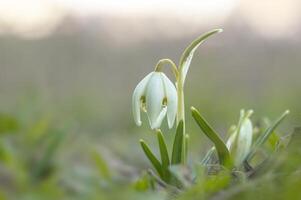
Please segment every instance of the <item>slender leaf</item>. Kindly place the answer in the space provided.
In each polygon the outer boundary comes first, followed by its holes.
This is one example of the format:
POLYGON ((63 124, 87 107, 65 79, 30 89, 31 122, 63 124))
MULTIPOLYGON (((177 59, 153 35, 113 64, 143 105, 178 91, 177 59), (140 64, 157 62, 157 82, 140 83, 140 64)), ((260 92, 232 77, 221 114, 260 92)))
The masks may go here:
POLYGON ((168 153, 167 146, 165 142, 165 140, 161 131, 159 130, 157 130, 157 135, 159 147, 160 151, 162 167, 163 176, 163 180, 166 180, 164 181, 169 182, 170 180, 170 175, 169 168, 170 162, 168 153))
POLYGON ((159 174, 162 179, 163 175, 162 167, 159 161, 152 152, 146 143, 142 140, 140 140, 140 143, 143 150, 145 154, 156 170, 158 174, 159 174))
POLYGON ((291 135, 290 140, 288 144, 288 149, 290 150, 292 148, 297 148, 297 149, 300 153, 300 149, 299 151, 301 144, 301 127, 295 127, 292 134, 291 135))
POLYGON ((206 154, 200 163, 201 163, 201 164, 206 166, 212 158, 212 156, 214 156, 215 151, 215 147, 212 147, 206 154))
POLYGON ((289 111, 287 110, 268 128, 266 130, 263 134, 259 136, 254 144, 253 148, 251 150, 247 156, 245 160, 250 160, 254 155, 260 146, 264 144, 268 139, 274 131, 276 128, 284 119, 289 113, 289 111))
POLYGON ((179 62, 179 69, 180 69, 183 76, 183 82, 185 82, 185 79, 191 62, 193 55, 195 51, 207 38, 216 33, 218 33, 222 32, 222 29, 214 29, 200 36, 191 43, 183 52, 179 62))
POLYGON ((60 131, 56 131, 58 132, 50 133, 48 135, 53 137, 49 138, 49 143, 45 150, 45 151, 41 160, 39 161, 34 169, 33 174, 34 179, 42 178, 42 176, 46 174, 51 167, 51 162, 52 162, 56 152, 57 152, 59 146, 62 142, 64 138, 65 135, 66 134, 60 131))
POLYGON ((173 164, 177 164, 181 163, 182 157, 183 145, 184 129, 183 125, 183 121, 181 120, 178 125, 177 128, 175 137, 173 145, 172 158, 171 163, 173 164))
POLYGON ((161 131, 159 130, 158 129, 157 134, 158 142, 160 151, 162 167, 167 169, 170 163, 167 147, 166 143, 165 142, 164 138, 161 131))
POLYGON ((137 179, 134 184, 134 188, 138 191, 142 191, 144 192, 150 189, 154 189, 154 181, 152 176, 148 173, 147 173, 144 171, 142 175, 140 175, 139 179, 138 177, 138 181, 137 179))
POLYGON ((218 154, 219 159, 221 164, 227 167, 230 167, 232 164, 229 151, 226 145, 216 132, 200 114, 194 107, 191 107, 192 115, 195 120, 199 126, 205 134, 214 144, 218 154))
POLYGON ((15 118, 12 116, 6 114, 0 113, 0 134, 9 132, 12 133, 10 132, 15 132, 19 130, 19 123, 16 118, 15 118))
POLYGON ((268 139, 268 142, 269 146, 273 149, 271 150, 276 150, 278 143, 279 145, 280 139, 280 138, 275 131, 273 131, 268 139))
POLYGON ((107 179, 107 180, 111 179, 111 174, 108 166, 106 162, 100 152, 99 152, 95 150, 91 152, 91 156, 95 163, 97 169, 101 177, 107 179))
POLYGON ((188 168, 187 166, 181 165, 173 165, 170 167, 170 171, 173 176, 174 180, 174 185, 178 187, 179 188, 183 188, 181 189, 187 188, 192 185, 193 181, 192 182, 192 178, 193 180, 191 172, 188 168))
POLYGON ((187 134, 185 134, 185 139, 184 143, 185 141, 184 150, 184 159, 182 159, 186 162, 188 155, 188 151, 189 139, 189 135, 187 134))

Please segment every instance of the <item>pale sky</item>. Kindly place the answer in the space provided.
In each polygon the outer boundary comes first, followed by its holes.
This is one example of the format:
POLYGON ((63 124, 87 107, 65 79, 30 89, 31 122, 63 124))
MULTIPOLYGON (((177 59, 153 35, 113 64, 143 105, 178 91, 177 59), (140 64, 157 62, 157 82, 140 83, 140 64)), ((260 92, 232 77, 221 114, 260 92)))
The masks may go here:
POLYGON ((67 15, 71 15, 80 19, 90 17, 105 16, 123 18, 133 18, 141 20, 145 18, 154 17, 171 20, 176 19, 186 24, 209 26, 212 24, 221 24, 234 14, 242 18, 250 27, 263 36, 270 37, 288 37, 293 33, 300 31, 300 11, 301 5, 300 0, 184 0, 154 0, 150 1, 146 0, 53 0, 0 0, 0 33, 7 33, 7 32, 26 37, 41 37, 46 36, 54 30, 67 15))

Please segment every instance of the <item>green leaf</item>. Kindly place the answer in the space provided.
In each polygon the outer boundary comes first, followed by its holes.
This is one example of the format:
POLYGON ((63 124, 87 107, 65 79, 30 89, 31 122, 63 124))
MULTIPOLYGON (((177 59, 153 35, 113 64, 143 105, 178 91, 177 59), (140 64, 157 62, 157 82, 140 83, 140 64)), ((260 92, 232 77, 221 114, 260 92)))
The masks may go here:
POLYGON ((183 120, 181 120, 178 125, 177 128, 175 137, 173 145, 172 158, 171 163, 173 164, 177 164, 181 163, 182 157, 183 145, 184 129, 183 124, 183 120))
POLYGON ((188 156, 188 152, 189 138, 190 138, 188 134, 185 134, 185 138, 184 143, 185 141, 184 150, 184 156, 183 160, 186 161, 188 156))
POLYGON ((10 132, 14 132, 18 130, 19 128, 19 124, 16 118, 13 117, 6 114, 0 114, 0 134, 3 133, 10 132))
POLYGON ((270 136, 268 140, 268 143, 269 145, 272 149, 273 150, 275 151, 276 150, 278 145, 280 141, 280 138, 275 131, 273 131, 270 136))
POLYGON ((111 179, 111 174, 108 166, 106 162, 103 158, 103 157, 100 152, 99 152, 95 150, 93 150, 91 154, 91 156, 95 163, 97 169, 101 177, 107 179, 107 180, 111 179))
POLYGON ((220 191, 225 188, 228 187, 231 182, 231 173, 228 172, 230 171, 221 171, 216 175, 210 176, 210 177, 206 179, 204 185, 204 189, 208 195, 211 194, 216 193, 216 192, 220 191))
POLYGON ((212 147, 206 154, 200 163, 201 163, 201 164, 206 166, 212 158, 212 156, 214 156, 215 151, 215 147, 212 147))
POLYGON ((167 146, 165 142, 165 140, 161 131, 159 130, 157 130, 157 135, 158 141, 160 152, 162 166, 163 176, 164 176, 163 180, 166 180, 164 181, 169 182, 170 178, 170 174, 169 169, 170 162, 168 153, 167 146))
POLYGON ((159 174, 161 178, 163 178, 163 174, 162 167, 159 161, 152 152, 146 143, 141 139, 140 142, 142 148, 145 154, 156 170, 158 174, 159 174))
POLYGON ((63 132, 59 131, 49 132, 50 139, 49 137, 49 142, 46 148, 42 158, 37 164, 33 172, 33 176, 35 180, 41 178, 43 178, 44 175, 47 175, 48 170, 50 170, 52 166, 51 167, 51 162, 52 162, 56 152, 57 152, 59 146, 62 142, 65 134, 63 132))
POLYGON ((51 123, 50 124, 51 121, 49 116, 44 116, 46 117, 43 117, 38 120, 29 128, 26 138, 29 142, 39 142, 41 138, 45 138, 45 134, 47 134, 50 127, 51 123))
POLYGON ((192 115, 195 120, 199 126, 208 138, 214 143, 219 159, 221 164, 227 167, 231 167, 232 165, 232 163, 229 151, 226 145, 216 132, 200 114, 194 107, 191 107, 192 115))
POLYGON ((222 32, 222 29, 214 29, 200 36, 191 43, 183 52, 179 62, 179 68, 183 76, 183 83, 184 83, 192 58, 195 51, 207 38, 216 33, 218 33, 222 32))
POLYGON ((146 191, 151 188, 155 188, 152 186, 154 185, 154 181, 153 179, 148 173, 144 172, 143 173, 135 182, 133 186, 138 191, 146 191))
POLYGON ((165 142, 164 138, 161 131, 159 130, 157 130, 157 135, 159 147, 160 151, 162 167, 165 169, 167 169, 170 163, 167 147, 166 143, 165 142))
POLYGON ((301 145, 301 127, 295 127, 292 134, 291 135, 290 140, 288 144, 288 147, 290 151, 290 148, 298 148, 296 149, 300 152, 299 150, 301 145))
POLYGON ((254 145, 251 150, 247 156, 245 160, 247 161, 248 160, 252 159, 252 158, 260 146, 264 144, 268 139, 274 131, 276 128, 284 119, 289 113, 289 112, 290 111, 286 110, 270 127, 266 129, 266 130, 263 134, 259 136, 254 144, 254 145))
POLYGON ((170 168, 171 173, 174 179, 174 180, 173 184, 179 188, 188 188, 192 183, 192 176, 191 178, 189 174, 188 176, 189 171, 188 173, 189 169, 184 165, 172 165, 170 168))

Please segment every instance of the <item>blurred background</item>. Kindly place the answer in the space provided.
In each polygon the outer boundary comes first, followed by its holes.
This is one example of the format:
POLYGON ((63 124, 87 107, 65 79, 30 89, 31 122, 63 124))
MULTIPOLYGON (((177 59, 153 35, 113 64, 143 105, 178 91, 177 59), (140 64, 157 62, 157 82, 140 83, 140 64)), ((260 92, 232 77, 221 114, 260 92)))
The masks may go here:
MULTIPOLYGON (((185 47, 195 38, 205 32, 215 28, 223 28, 224 32, 208 39, 195 54, 188 76, 186 87, 187 125, 191 138, 192 160, 200 160, 209 142, 199 132, 188 111, 192 105, 200 109, 203 114, 221 133, 225 133, 229 127, 237 122, 240 108, 254 109, 253 121, 266 117, 274 119, 287 109, 291 109, 291 115, 279 130, 286 134, 301 122, 301 70, 300 66, 301 60, 301 2, 297 0, 185 0, 155 0, 151 1, 139 0, 85 0, 0 0, 0 118, 1 146, 0 153, 0 199, 24 197, 28 199, 41 199, 45 192, 49 198, 65 198, 65 194, 78 196, 92 192, 99 180, 95 177, 95 164, 105 160, 122 187, 130 180, 134 180, 141 171, 150 166, 141 151, 138 141, 142 137, 155 147, 155 138, 145 120, 142 127, 135 127, 131 113, 131 94, 137 83, 152 70, 159 59, 170 58, 177 63, 185 47), (95 160, 91 159, 91 153, 100 157, 95 160), (38 185, 31 177, 39 177, 38 185)), ((173 132, 164 125, 163 130, 168 138, 173 138, 173 132)), ((172 78, 171 73, 166 69, 167 74, 172 78)))

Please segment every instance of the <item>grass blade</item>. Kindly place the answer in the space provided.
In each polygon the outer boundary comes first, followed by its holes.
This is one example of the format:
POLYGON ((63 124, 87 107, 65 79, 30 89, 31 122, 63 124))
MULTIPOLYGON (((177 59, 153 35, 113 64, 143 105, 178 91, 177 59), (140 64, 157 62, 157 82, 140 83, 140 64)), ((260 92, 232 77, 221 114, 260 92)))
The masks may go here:
POLYGON ((162 167, 165 169, 167 169, 170 163, 167 147, 167 146, 164 139, 162 132, 159 130, 158 129, 157 134, 158 142, 160 151, 162 167))
POLYGON ((200 163, 205 166, 208 164, 211 159, 211 158, 214 154, 215 150, 215 147, 212 147, 206 154, 200 163))
POLYGON ((255 142, 253 147, 247 156, 245 160, 250 160, 254 155, 260 146, 264 144, 268 139, 274 131, 276 128, 284 119, 289 113, 289 110, 286 110, 269 128, 267 128, 265 132, 257 138, 256 142, 255 142))
POLYGON ((292 148, 297 148, 298 152, 299 151, 301 144, 301 127, 295 127, 293 133, 291 135, 290 142, 289 140, 288 147, 290 151, 291 149, 292 148))
POLYGON ((185 138, 184 143, 185 143, 184 147, 184 151, 183 155, 184 153, 184 158, 183 159, 186 165, 186 162, 188 158, 188 152, 189 138, 190 138, 188 134, 185 134, 185 138))
POLYGON ((111 178, 111 173, 109 169, 109 167, 106 162, 101 153, 96 150, 93 150, 91 153, 91 157, 94 161, 97 169, 101 177, 107 179, 105 180, 110 180, 111 178))
POLYGON ((165 142, 165 140, 161 131, 159 130, 157 130, 157 135, 158 141, 160 152, 162 167, 163 178, 161 178, 167 182, 171 181, 170 180, 170 173, 169 168, 170 162, 168 153, 167 146, 165 142))
POLYGON ((182 157, 183 145, 184 130, 183 123, 183 122, 182 119, 179 123, 177 128, 175 137, 173 145, 172 158, 171 163, 173 164, 177 164, 181 163, 182 157))
POLYGON ((191 107, 192 115, 195 120, 199 126, 205 134, 214 144, 218 154, 219 159, 221 164, 227 167, 230 167, 232 164, 230 154, 228 149, 225 144, 216 132, 200 114, 194 107, 191 107))
POLYGON ((4 133, 8 133, 8 132, 10 133, 18 131, 20 127, 19 123, 17 119, 9 115, 8 115, 1 113, 0 114, 0 134, 4 133))
POLYGON ((143 150, 145 154, 156 170, 158 174, 159 174, 161 178, 163 178, 163 174, 162 167, 159 161, 152 152, 146 143, 142 140, 140 140, 140 143, 143 150))
POLYGON ((47 174, 51 167, 51 162, 52 162, 54 157, 58 150, 59 145, 62 143, 65 135, 65 133, 58 131, 57 131, 53 133, 49 133, 49 143, 45 150, 45 151, 42 158, 41 159, 37 164, 35 168, 34 167, 33 176, 34 180, 40 179, 44 177, 43 176, 47 174))

